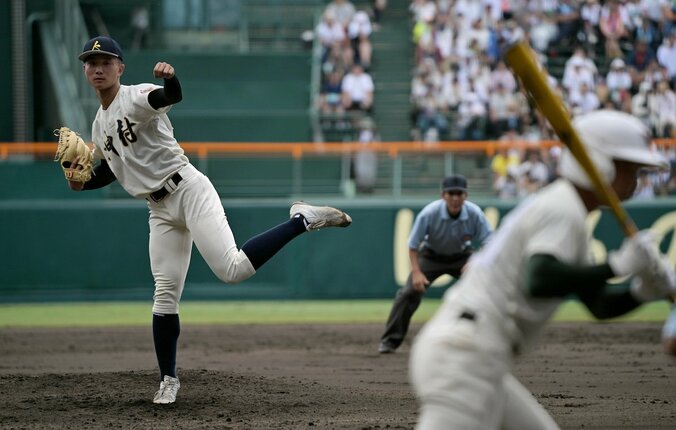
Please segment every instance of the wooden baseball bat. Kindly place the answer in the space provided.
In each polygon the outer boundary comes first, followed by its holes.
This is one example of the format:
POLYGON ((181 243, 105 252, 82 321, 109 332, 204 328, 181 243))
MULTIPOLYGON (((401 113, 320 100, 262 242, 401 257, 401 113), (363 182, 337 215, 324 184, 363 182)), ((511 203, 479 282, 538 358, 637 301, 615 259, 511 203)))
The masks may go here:
POLYGON ((621 205, 619 198, 613 188, 601 176, 598 169, 591 159, 578 134, 573 127, 570 116, 561 99, 553 92, 548 83, 546 72, 540 68, 535 58, 535 54, 523 40, 511 45, 507 50, 504 57, 507 64, 518 78, 529 99, 533 101, 537 108, 549 122, 561 141, 566 145, 590 178, 596 194, 600 201, 609 207, 618 221, 626 236, 633 236, 637 231, 637 227, 626 211, 621 205))

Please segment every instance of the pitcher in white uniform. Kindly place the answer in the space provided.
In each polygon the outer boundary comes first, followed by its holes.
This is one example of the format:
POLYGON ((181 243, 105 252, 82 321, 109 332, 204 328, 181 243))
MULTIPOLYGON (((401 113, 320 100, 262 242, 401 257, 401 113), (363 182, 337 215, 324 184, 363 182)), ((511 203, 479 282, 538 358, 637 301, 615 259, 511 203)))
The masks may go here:
MULTIPOLYGON (((624 241, 619 250, 610 252, 606 263, 596 264, 591 261, 585 220, 589 212, 600 205, 587 176, 568 151, 564 150, 560 165, 560 178, 520 204, 508 215, 486 246, 470 259, 467 270, 457 284, 446 293, 440 308, 415 339, 410 358, 410 378, 420 403, 419 430, 453 429, 458 430, 547 430, 559 428, 553 419, 511 372, 514 361, 536 341, 547 321, 570 294, 576 295, 598 319, 619 316, 650 300, 665 299, 676 290, 676 278, 672 264, 659 251, 656 240, 649 231, 642 231, 624 241), (617 276, 628 276, 626 284, 609 286, 606 281, 617 276)), ((666 160, 649 149, 650 132, 639 120, 627 114, 613 111, 597 111, 578 118, 575 125, 594 162, 622 200, 628 199, 636 188, 638 170, 644 167, 666 167, 666 160)))
POLYGON ((153 311, 153 335, 161 382, 153 401, 160 404, 174 403, 180 385, 176 371, 176 350, 180 330, 179 303, 190 261, 193 242, 215 275, 225 283, 236 283, 251 277, 259 268, 292 239, 307 231, 314 231, 326 227, 347 227, 351 222, 349 215, 335 208, 313 206, 297 201, 291 207, 289 220, 250 239, 238 250, 220 199, 210 180, 191 164, 174 137, 173 128, 167 114, 171 106, 182 99, 182 91, 173 67, 169 63, 158 62, 153 69, 154 77, 164 79, 164 87, 152 84, 121 85, 120 80, 125 68, 121 47, 114 39, 99 36, 87 41, 78 59, 83 60, 85 77, 96 92, 101 105, 92 126, 95 159, 100 159, 91 180, 84 184, 70 181, 70 188, 77 191, 99 188, 117 180, 130 195, 148 201, 150 234, 149 243, 150 262, 155 284, 153 311))

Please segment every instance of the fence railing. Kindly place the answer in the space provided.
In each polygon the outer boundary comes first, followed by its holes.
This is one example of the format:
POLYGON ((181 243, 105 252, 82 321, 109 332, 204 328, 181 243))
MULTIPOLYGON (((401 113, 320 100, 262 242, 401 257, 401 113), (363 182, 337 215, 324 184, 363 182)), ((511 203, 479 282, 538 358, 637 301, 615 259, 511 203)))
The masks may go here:
MULTIPOLYGON (((470 177, 470 191, 475 197, 493 195, 489 158, 500 148, 545 149, 560 145, 556 140, 536 141, 458 141, 431 143, 423 142, 373 142, 366 144, 360 142, 300 143, 252 142, 183 142, 181 146, 200 170, 209 176, 223 198, 280 197, 319 195, 338 195, 350 197, 360 193, 358 167, 363 154, 367 153, 373 177, 368 193, 395 198, 435 194, 441 177, 455 173, 460 173, 470 177)), ((52 158, 56 149, 56 142, 27 142, 23 143, 0 143, 0 170, 3 163, 17 159, 23 163, 32 159, 45 161, 52 158)), ((655 139, 654 144, 661 149, 676 148, 676 139, 655 139)), ((127 196, 120 187, 113 186, 109 192, 110 198, 127 196)))
MULTIPOLYGON (((554 146, 561 146, 560 142, 552 140, 532 141, 528 140, 498 141, 451 141, 431 142, 413 141, 391 142, 371 142, 367 144, 360 142, 200 142, 180 142, 181 147, 188 153, 195 154, 200 158, 231 153, 246 154, 286 155, 296 158, 301 158, 305 155, 340 154, 367 151, 379 152, 388 154, 393 158, 402 153, 478 152, 490 156, 494 154, 498 148, 548 148, 554 146)), ((56 148, 56 142, 0 142, 0 160, 4 160, 15 154, 42 156, 49 154, 53 154, 56 148)), ((659 148, 676 148, 676 138, 652 139, 652 144, 659 148)))

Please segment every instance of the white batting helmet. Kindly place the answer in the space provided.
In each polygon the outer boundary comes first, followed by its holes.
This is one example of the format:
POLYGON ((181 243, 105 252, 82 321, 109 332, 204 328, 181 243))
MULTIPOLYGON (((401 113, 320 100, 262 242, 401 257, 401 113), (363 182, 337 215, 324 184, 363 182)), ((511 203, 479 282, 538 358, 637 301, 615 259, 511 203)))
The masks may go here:
MULTIPOLYGON (((573 125, 604 180, 611 182, 615 176, 614 159, 629 161, 645 166, 669 169, 667 159, 651 149, 650 144, 651 133, 649 129, 638 119, 624 112, 609 110, 598 110, 578 117, 574 120, 573 125)), ((584 170, 577 162, 571 152, 566 147, 562 154, 559 166, 559 174, 579 186, 588 189, 592 188, 591 182, 584 170)))

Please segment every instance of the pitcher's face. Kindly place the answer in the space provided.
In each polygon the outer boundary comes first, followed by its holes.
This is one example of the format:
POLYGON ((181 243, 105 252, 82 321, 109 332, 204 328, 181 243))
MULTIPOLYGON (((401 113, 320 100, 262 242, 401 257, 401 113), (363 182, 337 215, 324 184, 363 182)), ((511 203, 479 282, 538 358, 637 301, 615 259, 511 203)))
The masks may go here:
POLYGON ((124 70, 124 64, 118 58, 108 55, 93 55, 88 57, 84 64, 84 71, 88 81, 93 88, 99 91, 105 90, 117 84, 124 70))

